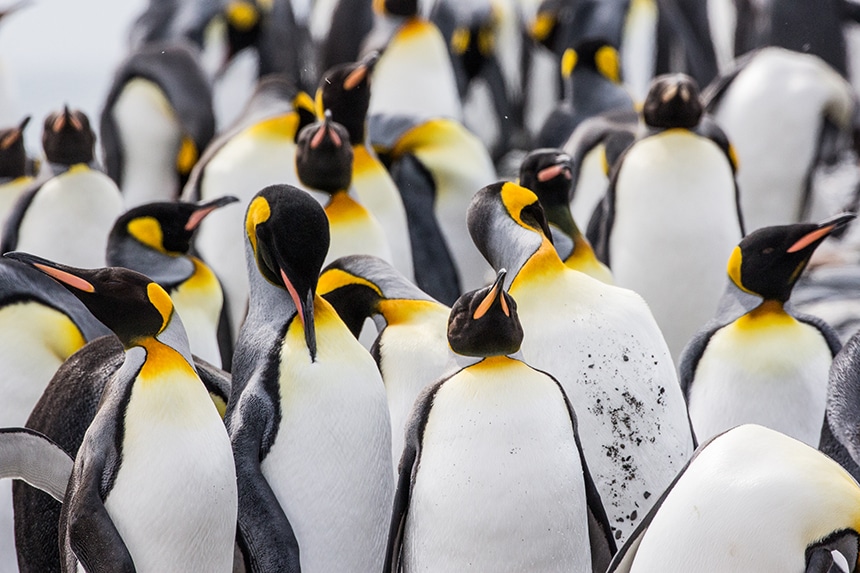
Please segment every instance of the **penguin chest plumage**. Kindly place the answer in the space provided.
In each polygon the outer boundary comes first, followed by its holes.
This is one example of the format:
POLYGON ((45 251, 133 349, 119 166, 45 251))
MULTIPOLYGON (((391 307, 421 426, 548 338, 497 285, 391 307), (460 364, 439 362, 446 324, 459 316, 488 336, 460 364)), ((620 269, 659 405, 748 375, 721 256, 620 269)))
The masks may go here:
POLYGON ((653 573, 667 571, 706 571, 718 573, 734 573, 754 571, 805 571, 807 547, 835 532, 860 527, 860 497, 856 482, 835 462, 803 444, 757 426, 749 425, 720 437, 700 453, 674 486, 643 536, 630 573, 653 573))
POLYGON ((405 209, 398 188, 385 168, 368 150, 364 145, 354 146, 354 160, 352 184, 359 201, 368 209, 379 222, 385 233, 391 252, 393 266, 412 281, 414 276, 410 238, 405 209))
POLYGON ((503 357, 490 359, 457 373, 438 388, 425 426, 404 534, 403 557, 405 571, 461 571, 470 568, 485 571, 591 571, 582 470, 571 420, 560 389, 551 378, 517 361, 503 357))
POLYGON ((130 207, 153 201, 171 201, 179 194, 179 182, 176 170, 176 158, 180 147, 181 129, 165 95, 155 83, 142 78, 134 78, 125 85, 111 112, 118 129, 123 155, 122 180, 121 186, 126 207, 130 207))
POLYGON ((146 361, 135 382, 125 411, 121 461, 114 483, 105 500, 105 506, 130 552, 138 571, 230 571, 236 523, 237 503, 236 476, 229 439, 222 421, 205 387, 181 355, 158 342, 148 345, 146 361))
POLYGON ((111 179, 104 174, 81 164, 72 167, 66 172, 47 181, 34 196, 21 222, 16 249, 38 255, 54 261, 82 268, 93 268, 104 266, 108 235, 116 219, 123 210, 122 198, 118 189, 111 179))
POLYGON ((345 192, 340 192, 333 195, 325 210, 329 220, 331 237, 329 250, 324 265, 342 256, 358 254, 363 254, 376 256, 392 264, 392 255, 384 231, 377 220, 365 207, 354 200, 345 192))
POLYGON ((462 116, 462 107, 456 85, 456 78, 444 38, 434 24, 418 19, 412 19, 402 26, 386 47, 373 71, 373 87, 368 116, 380 113, 415 115, 423 117, 444 117, 458 119, 462 116))
POLYGON ((59 366, 72 354, 82 347, 86 342, 80 330, 68 316, 52 308, 33 301, 3 306, 0 310, 0 369, 3 373, 1 384, 3 399, 0 403, 0 422, 5 426, 23 426, 42 393, 59 366))
POLYGON ((685 402, 678 383, 675 368, 659 330, 641 297, 628 290, 604 284, 580 272, 542 273, 526 265, 512 284, 510 292, 516 301, 524 333, 522 352, 527 363, 558 378, 577 416, 583 451, 618 542, 622 543, 688 459, 693 450, 685 402))
POLYGON ((198 259, 193 258, 194 272, 188 279, 171 291, 170 295, 175 307, 181 318, 187 334, 192 352, 196 355, 213 364, 220 365, 221 357, 217 338, 217 334, 223 303, 223 293, 219 282, 213 271, 198 259))
POLYGON ((628 150, 615 181, 615 199, 614 220, 609 241, 610 263, 616 284, 634 290, 646 300, 663 332, 673 354, 677 356, 694 333, 713 316, 724 286, 725 263, 741 236, 733 174, 727 156, 714 142, 686 130, 675 129, 643 139, 628 150))
POLYGON ((289 325, 280 356, 280 400, 282 416, 275 441, 260 466, 286 514, 301 548, 302 571, 379 571, 382 567, 394 485, 391 469, 390 424, 383 384, 373 359, 353 337, 328 304, 318 298, 314 309, 318 352, 315 361, 310 360, 300 322, 295 320, 289 325))
POLYGON ((584 227, 588 224, 595 209, 605 195, 609 182, 606 172, 605 146, 601 144, 593 148, 583 157, 571 202, 571 213, 575 221, 584 227))
POLYGON ((696 435, 700 441, 742 423, 753 423, 774 429, 816 447, 819 441, 826 400, 828 373, 833 356, 819 330, 786 314, 775 316, 752 318, 746 315, 716 332, 709 342, 696 368, 694 380, 689 392, 689 411, 696 435))

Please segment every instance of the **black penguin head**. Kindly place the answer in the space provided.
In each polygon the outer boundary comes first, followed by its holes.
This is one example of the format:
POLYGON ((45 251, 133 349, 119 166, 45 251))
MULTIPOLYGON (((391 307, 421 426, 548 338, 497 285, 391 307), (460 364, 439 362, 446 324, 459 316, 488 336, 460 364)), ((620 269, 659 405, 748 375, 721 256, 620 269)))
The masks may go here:
POLYGON ((562 34, 560 31, 564 26, 573 11, 567 2, 563 0, 543 0, 538 7, 535 18, 531 23, 529 27, 529 34, 534 41, 542 45, 549 50, 554 50, 562 34))
POLYGON ((513 354, 519 350, 523 337, 523 331, 516 312, 516 303, 503 288, 506 272, 503 268, 498 274, 495 282, 491 286, 464 294, 453 305, 449 317, 447 337, 452 350, 460 355, 483 357, 513 354))
POLYGON ((243 50, 256 44, 260 34, 263 15, 255 2, 247 0, 230 0, 224 8, 224 18, 226 22, 228 51, 227 57, 228 61, 243 50))
POLYGON ((680 128, 691 129, 697 126, 704 111, 704 107, 700 97, 699 87, 694 79, 687 75, 678 73, 659 76, 652 81, 651 86, 644 102, 642 112, 644 121, 648 126, 656 128, 680 128))
POLYGON ((131 209, 119 217, 112 228, 108 241, 109 247, 116 242, 130 238, 152 249, 168 255, 180 255, 189 253, 192 238, 202 220, 209 214, 218 208, 239 201, 235 196, 227 196, 200 204, 177 202, 155 202, 142 205, 131 209))
POLYGON ((324 73, 318 88, 317 95, 321 110, 330 110, 334 121, 344 126, 349 134, 349 140, 352 145, 363 144, 365 139, 365 124, 370 101, 370 83, 372 71, 379 58, 379 52, 373 52, 358 62, 340 64, 331 68, 324 73))
POLYGON ((11 252, 3 256, 28 264, 53 278, 79 299, 97 319, 114 332, 126 349, 133 346, 142 338, 158 336, 167 326, 173 314, 173 303, 165 290, 142 274, 122 267, 109 267, 97 269, 82 269, 56 263, 27 253, 11 252))
POLYGON ((485 65, 493 58, 497 32, 498 22, 493 10, 489 6, 474 13, 469 22, 459 26, 453 31, 450 41, 450 48, 453 56, 460 60, 468 83, 480 74, 485 65))
POLYGON ((23 133, 31 117, 27 115, 18 126, 0 130, 0 177, 16 178, 21 177, 27 174, 27 163, 26 152, 23 140, 23 133))
POLYGON ((311 356, 315 358, 316 344, 313 317, 313 301, 321 268, 328 251, 330 240, 328 219, 322 206, 306 192, 291 186, 282 184, 267 187, 256 194, 249 204, 246 214, 246 232, 258 271, 267 282, 286 291, 295 305, 298 317, 304 327, 305 337, 311 356))
POLYGON ((571 77, 576 69, 588 69, 599 74, 616 85, 621 83, 621 70, 620 57, 617 49, 607 40, 600 38, 584 40, 574 48, 569 48, 563 53, 561 63, 561 74, 564 79, 571 77))
POLYGON ((824 239, 837 229, 842 227, 855 218, 855 214, 842 214, 817 224, 809 223, 764 227, 746 236, 733 251, 728 261, 728 274, 733 283, 744 291, 761 296, 765 299, 786 302, 789 298, 794 285, 814 252, 824 239))
POLYGON ((519 178, 520 185, 533 191, 539 198, 544 209, 548 209, 550 206, 565 205, 569 204, 572 187, 572 158, 561 150, 549 148, 542 148, 530 152, 524 159, 520 167, 519 178))
POLYGON ((373 9, 377 14, 406 18, 418 16, 418 0, 373 0, 373 9))
POLYGON ((72 165, 80 163, 91 163, 94 159, 95 134, 90 125, 88 117, 81 110, 71 110, 65 105, 63 111, 50 113, 45 120, 42 141, 44 151, 48 162, 66 165, 72 165))
POLYGON ((481 253, 494 268, 499 269, 505 267, 518 270, 516 266, 520 262, 514 251, 526 256, 531 256, 540 246, 544 238, 551 242, 552 236, 544 211, 537 196, 530 190, 511 182, 498 182, 484 187, 474 195, 467 212, 467 225, 474 243, 481 253), (527 234, 519 233, 514 236, 517 228, 528 230, 527 234))
POLYGON ((329 193, 334 193, 347 189, 350 185, 352 177, 353 149, 349 142, 349 135, 343 126, 332 121, 330 112, 326 112, 325 120, 304 127, 299 134, 296 152, 296 169, 300 181, 309 188, 329 193))

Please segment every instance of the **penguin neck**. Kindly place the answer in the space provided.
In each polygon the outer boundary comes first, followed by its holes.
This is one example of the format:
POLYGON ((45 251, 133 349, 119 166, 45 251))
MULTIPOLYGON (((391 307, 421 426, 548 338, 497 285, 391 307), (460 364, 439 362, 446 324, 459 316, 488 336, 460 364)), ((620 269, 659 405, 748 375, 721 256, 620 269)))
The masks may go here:
POLYGON ((795 322, 795 319, 785 311, 783 302, 775 299, 764 299, 760 304, 737 320, 737 325, 742 328, 759 328, 774 325, 783 325, 795 322))
POLYGON ((99 170, 95 160, 88 162, 84 162, 72 164, 66 164, 54 162, 47 162, 47 169, 51 175, 56 176, 69 172, 73 173, 86 170, 99 170))
POLYGON ((375 170, 377 166, 381 167, 381 163, 373 156, 363 141, 353 144, 353 152, 354 156, 353 161, 353 171, 354 175, 368 171, 375 170))
POLYGON ((513 290, 520 286, 558 277, 565 272, 566 268, 552 244, 546 237, 542 236, 542 241, 538 249, 525 260, 522 264, 518 265, 519 270, 510 283, 509 291, 513 294, 513 290))
POLYGON ((178 350, 154 337, 144 337, 134 342, 134 346, 142 347, 146 352, 146 359, 137 378, 145 384, 156 384, 160 382, 180 377, 196 377, 196 372, 186 356, 178 350))
POLYGON ((497 355, 491 356, 484 357, 474 364, 468 367, 469 370, 473 371, 485 369, 497 369, 501 367, 506 367, 510 365, 514 362, 518 362, 517 360, 507 355, 497 355))
POLYGON ((34 179, 30 176, 24 175, 18 176, 4 176, 0 177, 0 187, 8 185, 13 186, 18 186, 30 181, 34 179))
POLYGON ((107 247, 106 260, 107 266, 120 266, 141 272, 163 287, 168 290, 190 278, 195 273, 195 264, 190 258, 179 254, 168 254, 141 243, 133 238, 127 237, 115 239, 111 236, 107 247))
POLYGON ((378 304, 378 311, 383 317, 388 326, 393 325, 411 323, 435 316, 443 317, 446 322, 451 309, 440 303, 429 300, 397 299, 381 299, 378 304))
POLYGON ((367 215, 366 209, 362 206, 349 195, 348 190, 344 189, 331 194, 331 198, 325 208, 326 215, 327 215, 331 224, 335 223, 342 220, 362 217, 367 215))

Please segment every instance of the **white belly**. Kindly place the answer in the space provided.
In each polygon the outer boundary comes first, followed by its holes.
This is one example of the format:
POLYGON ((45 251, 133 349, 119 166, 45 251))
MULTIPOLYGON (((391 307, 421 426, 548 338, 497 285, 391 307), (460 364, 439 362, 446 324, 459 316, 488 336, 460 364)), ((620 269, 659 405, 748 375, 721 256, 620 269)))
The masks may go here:
POLYGON ((170 401, 164 394, 136 383, 126 411, 122 458, 114 486, 105 500, 105 506, 127 547, 139 572, 231 572, 232 568, 237 510, 236 477, 230 442, 220 417, 201 382, 176 379, 148 383, 184 385, 183 392, 170 391, 170 401))
POLYGON ((124 208, 118 187, 105 174, 82 166, 74 166, 68 171, 47 181, 37 193, 24 216, 20 226, 17 250, 28 252, 61 263, 83 268, 104 267, 107 237, 115 221, 124 208))
POLYGON ((282 352, 281 373, 281 396, 282 416, 277 439, 260 466, 290 522, 299 544, 302 572, 376 572, 382 569, 393 491, 390 445, 390 424, 382 380, 371 357, 342 324, 335 328, 322 326, 317 321, 318 354, 316 362, 310 363, 300 327, 291 326, 287 339, 296 351, 285 345, 282 352))
POLYGON ((123 151, 122 191, 126 209, 152 201, 172 201, 178 196, 179 182, 176 170, 176 158, 180 144, 180 128, 169 102, 156 84, 141 78, 135 78, 127 83, 114 105, 112 112, 123 151))
POLYGON ((685 404, 666 345, 641 299, 629 291, 601 283, 581 273, 569 270, 556 280, 545 279, 527 284, 514 283, 510 292, 516 301, 524 332, 522 352, 527 363, 551 374, 560 381, 577 415, 583 450, 619 545, 623 542, 692 454, 692 442, 685 404))
POLYGON ((604 161, 605 146, 601 144, 590 151, 584 156, 580 169, 579 176, 571 204, 571 212, 576 223, 583 231, 586 229, 594 211, 605 195, 609 182, 603 167, 604 161))
POLYGON ((449 571, 591 571, 582 470, 571 422, 558 386, 550 378, 512 360, 508 366, 479 374, 484 366, 470 367, 445 383, 437 393, 424 432, 419 465, 411 495, 403 542, 404 572, 449 571))
POLYGON ((716 144, 684 130, 671 130, 636 143, 626 156, 616 183, 615 216, 610 239, 610 264, 616 284, 636 291, 646 300, 663 333, 675 360, 696 331, 713 316, 725 285, 726 263, 734 247, 741 239, 736 206, 734 182, 728 160, 716 144))
POLYGON ((790 327, 773 327, 747 337, 734 325, 727 326, 713 336, 696 370, 695 381, 690 390, 689 412, 699 443, 714 435, 742 423, 754 423, 777 430, 817 448, 824 416, 829 368, 832 360, 829 348, 816 328, 796 322, 790 327))

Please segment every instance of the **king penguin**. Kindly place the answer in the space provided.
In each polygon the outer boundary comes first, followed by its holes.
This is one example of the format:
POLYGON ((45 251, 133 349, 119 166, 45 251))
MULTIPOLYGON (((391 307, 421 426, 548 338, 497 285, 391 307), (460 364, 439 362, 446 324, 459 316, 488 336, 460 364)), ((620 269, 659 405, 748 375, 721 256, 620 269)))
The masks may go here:
POLYGON ((122 213, 122 197, 115 183, 96 167, 94 153, 95 137, 86 115, 78 110, 72 111, 66 106, 62 111, 49 114, 45 119, 42 141, 46 159, 53 176, 36 184, 21 196, 6 221, 0 251, 22 250, 75 266, 91 268, 104 266, 107 236, 115 220, 122 213))
POLYGON ((268 185, 279 183, 300 185, 295 169, 296 138, 302 126, 314 120, 314 103, 306 93, 297 91, 287 79, 280 76, 268 76, 260 81, 254 94, 237 123, 214 139, 193 169, 181 198, 188 202, 208 201, 228 195, 238 196, 242 209, 226 209, 215 212, 201 224, 196 242, 201 258, 208 263, 221 281, 225 294, 234 341, 246 312, 248 292, 248 279, 245 269, 242 231, 244 224, 242 214, 256 191, 268 185))
POLYGON ((129 268, 147 276, 167 291, 183 321, 192 353, 217 366, 230 365, 231 341, 226 316, 223 312, 223 294, 219 281, 213 272, 202 260, 190 254, 192 238, 203 219, 217 209, 238 201, 236 197, 228 196, 199 204, 176 202, 157 202, 144 204, 125 212, 116 222, 108 238, 107 265, 129 268))
POLYGON ((729 283, 720 306, 722 311, 698 332, 685 348, 680 361, 680 381, 686 397, 691 420, 698 439, 702 441, 741 423, 754 423, 768 427, 815 447, 819 442, 826 401, 828 374, 833 357, 841 346, 836 332, 820 319, 786 310, 792 289, 817 247, 833 232, 854 219, 854 215, 842 215, 820 223, 765 227, 746 236, 733 251, 728 262, 729 283))
POLYGON ((102 108, 99 133, 107 173, 120 187, 127 208, 150 202, 176 200, 201 152, 214 136, 215 126, 211 89, 195 54, 188 45, 177 42, 146 44, 133 52, 119 65, 102 108))
POLYGON ((550 241, 550 231, 536 194, 511 182, 499 182, 480 189, 469 208, 468 223, 474 242, 494 268, 507 268, 510 295, 517 300, 518 312, 525 334, 521 349, 525 362, 556 377, 568 396, 578 419, 584 454, 605 507, 615 539, 622 542, 691 455, 694 445, 684 400, 668 348, 654 318, 641 296, 629 290, 606 284, 565 266, 550 241))
POLYGON ((26 192, 33 182, 33 177, 28 173, 27 164, 27 156, 23 138, 24 130, 29 122, 31 116, 27 116, 15 127, 0 129, 0 237, 5 221, 19 198, 26 192))
POLYGON ((855 573, 858 569, 858 537, 860 533, 860 488, 847 472, 831 459, 803 443, 771 429, 747 423, 719 435, 700 447, 692 459, 646 517, 629 541, 615 556, 607 573, 653 573, 669 571, 710 571, 722 573, 739 573, 753 571, 793 571, 809 573, 855 573))
POLYGON ((87 270, 61 265, 23 252, 5 255, 33 266, 62 284, 117 335, 125 350, 124 363, 107 385, 96 413, 83 438, 65 495, 60 522, 63 571, 110 569, 116 571, 232 571, 237 506, 236 476, 228 437, 219 413, 195 370, 182 324, 166 291, 141 274, 126 269, 114 268, 87 270))
POLYGON ((611 272, 603 263, 598 260, 591 245, 579 229, 570 211, 570 198, 572 187, 572 161, 570 156, 557 149, 537 149, 530 152, 524 159, 520 167, 519 184, 535 193, 539 198, 552 234, 551 240, 557 252, 567 266, 587 274, 601 281, 609 284, 613 283, 611 272))
MULTIPOLYGON (((64 362, 89 341, 109 333, 74 296, 55 282, 29 266, 9 259, 0 259, 0 369, 4 374, 0 390, 4 399, 0 403, 0 426, 23 426, 52 377, 64 362)), ((12 489, 10 484, 0 484, 0 572, 17 573, 13 530, 12 489)))
POLYGON ((320 81, 316 98, 318 118, 323 119, 325 111, 330 111, 332 120, 344 126, 349 134, 349 141, 353 150, 352 187, 361 204, 365 205, 382 226, 391 250, 393 265, 411 281, 414 276, 411 245, 406 212, 399 190, 386 169, 371 148, 367 136, 367 114, 370 98, 372 73, 379 56, 378 52, 372 52, 362 60, 338 65, 326 71, 320 81))
POLYGON ((327 113, 324 120, 305 127, 298 135, 296 157, 296 171, 301 182, 307 188, 327 194, 330 198, 325 207, 330 229, 330 245, 324 265, 339 257, 352 254, 371 254, 392 263, 393 259, 387 237, 380 223, 367 208, 349 195, 352 173, 353 149, 349 142, 349 134, 343 126, 331 120, 331 114, 327 113))
POLYGON ((403 199, 409 226, 416 285, 444 304, 452 304, 462 292, 480 287, 493 278, 492 270, 470 241, 465 219, 466 210, 476 190, 496 180, 496 170, 486 147, 458 121, 442 118, 423 120, 420 116, 378 115, 370 118, 370 139, 382 162, 388 167, 403 199))
POLYGON ((249 571, 380 571, 383 564, 386 533, 393 494, 390 424, 384 387, 377 366, 329 304, 314 292, 329 240, 327 218, 321 206, 304 191, 283 184, 264 188, 253 198, 246 212, 246 253, 251 290, 249 313, 241 331, 233 362, 233 387, 225 419, 233 446, 239 486, 239 542, 249 571))
POLYGON ((448 345, 446 331, 450 308, 434 299, 418 288, 389 264, 378 258, 365 255, 352 255, 337 259, 325 268, 318 283, 317 292, 331 304, 353 333, 357 337, 368 316, 377 322, 378 335, 370 348, 384 382, 391 420, 392 436, 392 458, 395 473, 403 449, 406 427, 415 400, 424 388, 445 375, 452 366, 452 355, 448 345))
POLYGON ((741 169, 737 175, 745 221, 749 229, 822 219, 821 206, 815 204, 822 191, 813 188, 813 173, 823 163, 836 163, 840 153, 853 147, 854 119, 857 107, 855 94, 850 84, 818 57, 770 46, 739 58, 733 67, 710 84, 704 95, 707 110, 721 126, 734 146, 741 169))
POLYGON ((655 78, 640 115, 646 129, 625 151, 615 164, 606 196, 589 223, 588 234, 601 260, 611 268, 616 284, 634 290, 645 299, 657 320, 675 360, 692 336, 715 312, 722 291, 724 264, 732 250, 745 234, 735 173, 736 165, 731 146, 718 126, 705 115, 697 86, 690 76, 676 74, 655 78))
POLYGON ((451 309, 447 333, 451 350, 464 357, 471 357, 473 362, 428 387, 417 400, 409 424, 391 523, 385 572, 459 571, 471 568, 484 571, 576 571, 582 573, 604 570, 615 549, 606 515, 582 454, 574 412, 557 380, 514 357, 523 339, 523 329, 518 320, 516 302, 504 291, 505 270, 501 270, 492 286, 462 295, 451 309))

